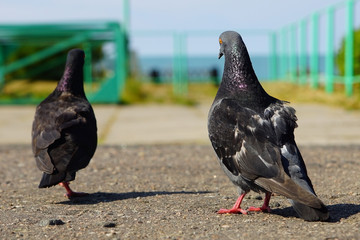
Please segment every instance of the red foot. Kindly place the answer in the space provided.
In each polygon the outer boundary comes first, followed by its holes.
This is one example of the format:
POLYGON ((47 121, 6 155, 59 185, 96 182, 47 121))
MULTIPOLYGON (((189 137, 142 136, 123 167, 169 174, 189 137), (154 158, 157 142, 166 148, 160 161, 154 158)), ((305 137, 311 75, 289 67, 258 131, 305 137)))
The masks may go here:
POLYGON ((83 197, 89 195, 88 193, 82 192, 70 192, 72 193, 67 193, 63 195, 69 198, 69 199, 72 198, 79 197, 83 197))
POLYGON ((257 207, 250 207, 246 210, 248 211, 263 212, 268 212, 268 214, 271 210, 269 206, 265 207, 259 207, 261 208, 257 207))
POLYGON ((246 193, 242 194, 241 194, 234 205, 231 209, 221 209, 216 213, 220 214, 233 213, 238 213, 236 214, 241 213, 247 215, 247 211, 242 209, 241 208, 240 206, 242 201, 246 194, 246 193))
POLYGON ((247 215, 248 213, 248 211, 265 212, 270 212, 271 210, 269 206, 269 202, 271 197, 271 193, 266 193, 264 202, 262 207, 258 208, 254 207, 250 207, 246 210, 242 209, 240 206, 242 201, 246 194, 247 193, 240 195, 233 207, 230 209, 220 209, 218 212, 218 214, 224 214, 229 213, 227 214, 240 213, 247 215))
POLYGON ((233 208, 231 209, 221 209, 216 213, 221 214, 237 214, 241 213, 242 214, 247 215, 247 211, 243 209, 239 208, 233 208))
POLYGON ((271 210, 269 206, 269 202, 271 197, 271 193, 266 193, 264 202, 262 207, 258 208, 256 207, 250 207, 246 210, 248 211, 263 212, 269 212, 267 213, 271 212, 271 210))
POLYGON ((64 195, 70 199, 71 198, 79 197, 83 197, 88 195, 88 193, 80 192, 76 192, 72 191, 70 187, 69 188, 69 183, 67 182, 61 182, 63 183, 59 183, 59 185, 64 187, 66 189, 67 193, 64 195))

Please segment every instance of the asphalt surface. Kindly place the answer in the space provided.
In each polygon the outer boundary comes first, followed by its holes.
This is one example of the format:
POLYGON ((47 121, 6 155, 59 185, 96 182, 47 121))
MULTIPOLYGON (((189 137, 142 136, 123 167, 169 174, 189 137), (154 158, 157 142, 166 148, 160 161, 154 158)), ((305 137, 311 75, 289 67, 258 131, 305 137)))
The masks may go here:
MULTIPOLYGON (((70 186, 75 190, 91 193, 87 197, 69 200, 64 197, 65 190, 60 186, 44 189, 37 188, 41 175, 35 165, 30 148, 26 145, 0 146, 0 175, 2 179, 0 186, 0 239, 281 239, 360 239, 360 215, 359 146, 304 146, 300 149, 307 164, 308 172, 318 196, 328 206, 331 218, 329 222, 307 222, 298 218, 287 200, 281 196, 273 196, 270 203, 272 213, 257 213, 246 215, 220 215, 215 212, 221 208, 231 208, 237 197, 236 189, 221 170, 214 153, 209 145, 190 144, 161 144, 163 145, 100 146, 88 167, 78 172, 76 179, 70 186), (57 223, 62 225, 50 225, 57 223)), ((242 207, 261 206, 263 195, 251 192, 243 202, 242 207)))

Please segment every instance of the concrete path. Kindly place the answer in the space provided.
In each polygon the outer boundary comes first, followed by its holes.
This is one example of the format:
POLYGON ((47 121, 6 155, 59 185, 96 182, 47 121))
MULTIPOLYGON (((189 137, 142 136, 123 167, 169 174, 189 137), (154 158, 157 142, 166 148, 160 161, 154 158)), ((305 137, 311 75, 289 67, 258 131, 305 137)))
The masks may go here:
MULTIPOLYGON (((161 144, 172 143, 190 143, 209 144, 207 133, 207 115, 210 105, 210 103, 194 107, 190 107, 170 105, 142 105, 128 106, 106 105, 95 105, 94 110, 97 118, 98 126, 99 144, 117 145, 122 144, 128 145, 139 144, 152 144, 157 143, 161 144)), ((321 105, 297 104, 291 104, 297 109, 298 123, 299 127, 295 132, 296 139, 299 145, 331 145, 360 144, 360 111, 348 111, 341 109, 321 105)), ((0 106, 0 144, 30 144, 31 140, 31 127, 35 110, 35 106, 0 106)))

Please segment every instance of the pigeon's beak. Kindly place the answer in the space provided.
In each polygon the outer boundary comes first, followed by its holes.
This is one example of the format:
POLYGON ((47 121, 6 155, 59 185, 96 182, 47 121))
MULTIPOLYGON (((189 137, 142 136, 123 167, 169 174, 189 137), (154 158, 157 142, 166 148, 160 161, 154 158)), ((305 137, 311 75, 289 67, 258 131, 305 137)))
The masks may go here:
POLYGON ((220 50, 218 57, 219 60, 223 55, 223 54, 220 50))

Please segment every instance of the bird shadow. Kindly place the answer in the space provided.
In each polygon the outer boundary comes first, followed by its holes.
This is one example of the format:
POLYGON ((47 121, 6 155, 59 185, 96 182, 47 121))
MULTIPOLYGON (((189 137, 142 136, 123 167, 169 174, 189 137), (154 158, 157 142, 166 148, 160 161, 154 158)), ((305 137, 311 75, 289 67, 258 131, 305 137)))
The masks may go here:
MULTIPOLYGON (((329 212, 330 217, 328 221, 332 223, 339 222, 342 220, 340 219, 346 219, 356 214, 360 213, 360 204, 349 204, 345 203, 343 204, 339 204, 327 205, 329 212)), ((272 209, 271 213, 285 217, 298 217, 296 213, 292 207, 285 207, 287 208, 277 209, 272 209)))
POLYGON ((126 192, 122 193, 104 192, 100 192, 92 193, 83 197, 80 197, 72 198, 66 201, 62 201, 57 203, 58 204, 73 205, 91 205, 100 203, 105 202, 110 202, 129 199, 133 199, 147 197, 162 195, 166 195, 185 194, 185 195, 192 194, 202 194, 213 193, 210 191, 172 191, 174 192, 166 191, 156 191, 152 192, 126 192))

